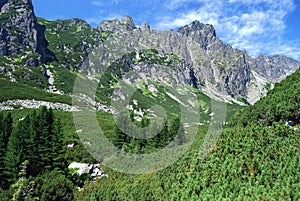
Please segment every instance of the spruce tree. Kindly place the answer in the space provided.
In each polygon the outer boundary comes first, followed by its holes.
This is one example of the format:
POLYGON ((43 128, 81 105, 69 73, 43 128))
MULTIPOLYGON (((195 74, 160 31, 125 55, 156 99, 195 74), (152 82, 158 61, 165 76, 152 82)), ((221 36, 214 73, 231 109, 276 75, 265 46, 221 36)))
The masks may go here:
POLYGON ((170 124, 169 130, 168 141, 170 141, 174 139, 174 138, 177 134, 179 130, 180 126, 180 121, 179 117, 174 118, 171 122, 171 126, 170 124))
POLYGON ((4 188, 5 186, 5 173, 4 175, 5 169, 5 164, 4 162, 8 144, 9 138, 11 135, 13 125, 12 124, 13 121, 12 120, 11 113, 10 113, 6 116, 5 117, 1 111, 0 116, 0 178, 4 178, 0 181, 0 188, 4 188))
POLYGON ((13 120, 10 112, 9 114, 8 112, 7 116, 4 117, 3 122, 3 131, 2 129, 3 134, 4 144, 7 145, 8 143, 9 138, 12 132, 13 126, 13 120))
POLYGON ((55 119, 53 127, 52 136, 51 143, 52 141, 51 148, 51 158, 52 164, 54 168, 59 170, 64 168, 67 164, 64 164, 64 159, 65 151, 63 148, 63 140, 62 135, 63 135, 62 131, 62 127, 60 119, 55 119))
POLYGON ((22 134, 23 132, 21 127, 19 125, 21 124, 18 124, 14 130, 13 128, 13 131, 9 139, 8 145, 4 160, 4 177, 3 179, 4 185, 7 189, 11 183, 12 184, 17 178, 19 170, 19 168, 21 164, 24 159, 24 155, 23 150, 24 142, 22 134))
POLYGON ((127 135, 121 131, 119 127, 117 125, 114 129, 114 145, 118 147, 119 149, 123 149, 122 148, 125 142, 126 143, 127 141, 127 135))
POLYGON ((172 120, 169 130, 169 134, 168 137, 170 141, 174 139, 177 145, 181 145, 185 143, 186 141, 185 134, 185 130, 184 132, 183 126, 180 121, 180 119, 181 118, 177 117, 172 120))
POLYGON ((46 169, 50 169, 52 166, 53 159, 52 161, 53 156, 51 152, 52 150, 52 143, 53 129, 54 123, 53 112, 50 108, 48 111, 46 107, 43 107, 39 109, 37 116, 38 122, 35 123, 38 125, 39 131, 39 135, 38 142, 39 140, 38 147, 39 155, 40 159, 39 164, 42 168, 46 169))
POLYGON ((28 169, 28 171, 29 175, 33 176, 37 176, 40 172, 42 168, 41 164, 40 164, 39 145, 40 147, 39 143, 41 143, 40 138, 40 134, 38 121, 39 121, 36 111, 34 111, 29 117, 30 127, 29 125, 30 135, 30 140, 28 141, 28 145, 27 145, 30 153, 28 156, 28 160, 30 165, 28 169))
POLYGON ((165 123, 163 128, 160 133, 156 136, 155 141, 155 146, 158 148, 163 148, 167 145, 168 141, 168 137, 169 133, 168 128, 168 123, 166 119, 165 122, 165 123))

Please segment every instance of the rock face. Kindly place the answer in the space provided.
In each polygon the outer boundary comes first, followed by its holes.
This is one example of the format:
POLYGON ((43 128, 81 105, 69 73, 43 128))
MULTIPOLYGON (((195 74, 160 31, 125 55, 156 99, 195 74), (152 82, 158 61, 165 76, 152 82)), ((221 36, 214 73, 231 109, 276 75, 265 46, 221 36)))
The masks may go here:
MULTIPOLYGON (((278 56, 270 57, 261 55, 257 58, 252 58, 244 51, 232 48, 230 45, 224 44, 221 40, 217 38, 215 30, 213 26, 195 21, 190 24, 178 29, 178 31, 158 31, 151 28, 147 23, 143 23, 141 27, 137 28, 130 17, 126 16, 121 21, 117 20, 108 20, 101 22, 97 29, 101 32, 107 34, 104 42, 101 47, 101 53, 99 60, 106 66, 119 59, 123 59, 128 65, 123 71, 130 69, 134 69, 140 75, 145 74, 150 75, 155 80, 161 81, 162 77, 168 83, 175 83, 188 84, 202 90, 212 97, 223 100, 234 100, 239 97, 247 100, 253 103, 267 92, 266 84, 280 81, 293 72, 300 66, 299 62, 283 56, 278 56), (145 58, 137 62, 133 58, 124 60, 124 56, 134 52, 133 57, 145 56, 145 49, 155 49, 156 59, 145 58), (165 58, 167 54, 175 56, 179 58, 176 62, 172 62, 172 70, 165 68, 169 63, 158 62, 158 57, 165 58)), ((102 72, 106 69, 99 67, 89 66, 89 70, 95 72, 102 72)), ((131 78, 132 82, 136 81, 131 78)))
POLYGON ((199 43, 201 48, 206 50, 208 45, 216 41, 217 40, 216 35, 216 33, 214 28, 212 25, 200 23, 199 21, 195 21, 188 25, 187 25, 181 28, 179 28, 178 33, 179 33, 187 37, 191 37, 195 42, 199 43))
POLYGON ((289 75, 295 71, 295 69, 299 68, 299 62, 296 61, 290 58, 278 55, 271 57, 263 55, 259 55, 255 60, 256 65, 253 68, 256 72, 270 80, 278 81, 282 81, 282 77, 289 75))
MULTIPOLYGON (((266 94, 273 84, 283 79, 288 75, 294 72, 300 66, 300 62, 283 56, 275 56, 271 57, 262 55, 256 58, 252 58, 244 51, 238 50, 222 42, 217 36, 213 26, 196 21, 175 31, 159 31, 152 28, 145 21, 140 27, 136 26, 129 15, 120 20, 106 20, 100 23, 97 28, 93 28, 84 21, 79 19, 51 21, 40 19, 38 24, 33 8, 31 0, 0 0, 1 17, 0 24, 0 56, 28 55, 24 57, 28 66, 35 66, 55 60, 58 64, 54 68, 63 67, 71 72, 80 71, 90 79, 96 79, 95 73, 103 73, 109 69, 115 77, 118 72, 124 74, 120 77, 128 82, 135 83, 150 76, 153 81, 163 82, 170 86, 188 85, 201 90, 211 97, 219 100, 234 101, 241 98, 253 103, 266 94), (38 57, 29 55, 38 53, 38 57), (90 56, 91 61, 85 60, 90 56), (114 65, 118 63, 119 67, 114 65)), ((5 69, 0 68, 1 73, 6 71, 13 72, 15 68, 5 69)), ((50 75, 48 79, 51 86, 56 89, 50 75)), ((60 82, 65 84, 65 77, 61 75, 60 82)))
MULTIPOLYGON (((24 54, 37 53, 40 55, 39 62, 45 63, 54 60, 55 58, 54 54, 47 49, 48 43, 46 40, 44 35, 45 27, 37 23, 37 19, 33 11, 33 6, 31 0, 1 0, 0 5, 1 10, 0 31, 0 55, 4 56, 8 56, 15 55, 23 53, 24 54)), ((27 64, 31 65, 36 66, 38 62, 32 60, 28 60, 27 64)))

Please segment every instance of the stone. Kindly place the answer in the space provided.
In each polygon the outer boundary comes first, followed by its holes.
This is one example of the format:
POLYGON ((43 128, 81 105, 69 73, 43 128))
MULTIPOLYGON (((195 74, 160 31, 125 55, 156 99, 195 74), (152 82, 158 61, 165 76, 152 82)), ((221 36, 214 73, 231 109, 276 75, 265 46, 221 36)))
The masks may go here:
MULTIPOLYGON (((0 56, 8 56, 20 54, 24 52, 37 53, 41 55, 40 60, 43 64, 44 63, 55 60, 55 55, 47 48, 48 44, 44 34, 45 27, 39 24, 33 10, 32 0, 1 0, 0 4, 1 12, 2 16, 4 13, 8 15, 6 19, 1 19, 0 24, 0 56), (10 28, 14 26, 14 29, 10 28), (16 12, 11 12, 13 10, 16 12), (19 2, 23 2, 20 4, 19 2)), ((38 62, 35 60, 28 60, 26 65, 37 66, 38 62)))

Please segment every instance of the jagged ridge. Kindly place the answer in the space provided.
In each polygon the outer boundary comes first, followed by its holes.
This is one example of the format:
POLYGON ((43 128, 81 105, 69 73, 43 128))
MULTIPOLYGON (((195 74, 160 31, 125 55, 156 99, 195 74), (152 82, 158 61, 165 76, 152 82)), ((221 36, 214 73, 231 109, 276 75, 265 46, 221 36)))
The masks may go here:
MULTIPOLYGON (((150 62, 140 61, 129 64, 140 74, 148 74, 156 70, 153 78, 158 80, 164 77, 169 84, 175 83, 188 84, 205 92, 213 98, 229 101, 244 100, 254 103, 268 91, 273 85, 295 71, 300 65, 298 61, 282 56, 267 57, 262 55, 257 58, 251 58, 246 52, 234 48, 218 39, 213 26, 196 21, 175 31, 158 31, 150 27, 147 23, 143 23, 141 27, 137 27, 130 16, 126 16, 121 20, 106 20, 100 23, 97 29, 93 28, 84 21, 79 19, 52 21, 40 19, 39 25, 33 11, 31 0, 1 0, 1 23, 6 23, 1 27, 2 38, 0 42, 1 55, 16 55, 26 52, 27 56, 31 53, 38 53, 41 57, 31 56, 25 63, 30 66, 38 66, 40 61, 44 63, 56 59, 56 63, 51 64, 50 68, 59 80, 59 88, 66 92, 71 92, 73 76, 66 71, 74 72, 78 71, 90 76, 94 74, 103 72, 110 64, 128 54, 135 52, 136 57, 147 49, 155 50, 160 58, 167 54, 180 58, 178 63, 174 65, 170 74, 170 69, 161 67, 169 65, 154 60, 150 62), (102 65, 91 65, 84 62, 91 52, 96 49, 102 53, 97 56, 102 65), (64 84, 68 85, 68 91, 64 89, 64 84), (60 69, 60 65, 64 67, 67 71, 60 69), (59 78, 59 74, 63 74, 63 78, 59 78), (67 83, 61 79, 68 79, 67 83), (55 54, 51 53, 50 48, 55 54), (46 29, 44 35, 44 26, 46 29), (49 42, 49 50, 47 39, 49 42)), ((0 69, 2 73, 8 72, 4 69, 0 69)), ((47 76, 44 69, 45 78, 47 76)))

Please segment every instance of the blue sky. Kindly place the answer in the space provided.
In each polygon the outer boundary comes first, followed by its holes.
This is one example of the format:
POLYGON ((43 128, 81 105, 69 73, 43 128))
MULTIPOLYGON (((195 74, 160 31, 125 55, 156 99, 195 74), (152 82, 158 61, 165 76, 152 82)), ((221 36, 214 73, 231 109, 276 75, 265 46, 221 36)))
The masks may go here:
POLYGON ((289 56, 300 61, 300 0, 199 0, 171 0, 167 1, 159 0, 114 0, 110 1, 104 0, 53 0, 49 1, 41 0, 33 0, 36 15, 51 20, 58 19, 81 18, 89 22, 92 26, 96 26, 102 21, 106 19, 120 19, 126 15, 132 16, 136 25, 139 26, 144 22, 148 22, 152 28, 163 30, 174 29, 190 23, 195 20, 205 23, 211 24, 215 27, 217 35, 220 39, 236 48, 247 51, 251 56, 255 57, 261 54, 273 55, 278 54, 289 56))

